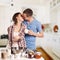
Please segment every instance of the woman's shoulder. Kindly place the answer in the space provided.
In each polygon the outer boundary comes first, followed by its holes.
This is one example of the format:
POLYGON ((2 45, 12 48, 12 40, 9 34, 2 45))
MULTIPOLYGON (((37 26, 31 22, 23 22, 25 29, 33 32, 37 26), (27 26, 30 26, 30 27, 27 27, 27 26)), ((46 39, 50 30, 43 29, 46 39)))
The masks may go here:
POLYGON ((13 26, 12 24, 11 26, 9 26, 7 30, 10 31, 13 26))
POLYGON ((13 25, 11 25, 7 28, 9 29, 13 27, 13 25))

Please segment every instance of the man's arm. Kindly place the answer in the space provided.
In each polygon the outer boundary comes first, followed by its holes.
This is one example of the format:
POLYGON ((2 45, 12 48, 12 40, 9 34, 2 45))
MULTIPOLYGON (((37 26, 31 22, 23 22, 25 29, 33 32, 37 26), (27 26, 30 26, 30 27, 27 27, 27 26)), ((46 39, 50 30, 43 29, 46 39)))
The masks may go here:
POLYGON ((43 37, 43 32, 38 32, 40 33, 34 33, 36 37, 43 37))
POLYGON ((43 32, 36 33, 31 30, 29 30, 28 34, 34 36, 39 37, 43 37, 43 32))

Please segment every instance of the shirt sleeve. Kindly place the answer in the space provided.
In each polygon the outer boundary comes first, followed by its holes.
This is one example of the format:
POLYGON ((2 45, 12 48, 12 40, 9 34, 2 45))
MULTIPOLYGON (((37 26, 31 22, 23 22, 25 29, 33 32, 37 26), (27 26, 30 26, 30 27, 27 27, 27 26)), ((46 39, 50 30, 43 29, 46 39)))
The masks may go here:
POLYGON ((36 24, 37 28, 37 32, 41 32, 42 31, 42 27, 40 22, 37 22, 37 26, 36 24))
POLYGON ((7 30, 8 32, 8 39, 10 42, 10 38, 11 34, 10 36, 11 30, 10 32, 10 28, 9 26, 7 30))

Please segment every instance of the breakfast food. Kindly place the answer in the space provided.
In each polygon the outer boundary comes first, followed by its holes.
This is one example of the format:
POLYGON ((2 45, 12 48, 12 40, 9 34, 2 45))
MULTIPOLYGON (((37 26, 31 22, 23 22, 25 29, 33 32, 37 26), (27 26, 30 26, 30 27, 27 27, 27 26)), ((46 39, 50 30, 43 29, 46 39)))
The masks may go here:
POLYGON ((28 58, 33 58, 34 57, 34 53, 30 52, 29 54, 28 52, 28 58))
POLYGON ((36 59, 42 58, 41 57, 41 52, 36 52, 34 56, 36 59))
POLYGON ((25 57, 30 58, 34 58, 34 51, 28 49, 28 50, 25 51, 25 57))

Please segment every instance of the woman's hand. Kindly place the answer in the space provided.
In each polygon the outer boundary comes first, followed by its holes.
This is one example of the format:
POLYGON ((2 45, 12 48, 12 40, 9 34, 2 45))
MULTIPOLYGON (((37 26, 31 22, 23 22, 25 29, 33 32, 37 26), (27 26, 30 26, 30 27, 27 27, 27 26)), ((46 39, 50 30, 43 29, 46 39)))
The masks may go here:
POLYGON ((21 39, 20 38, 20 36, 15 36, 14 38, 17 40, 21 39))
POLYGON ((23 40, 24 37, 22 36, 15 36, 13 39, 13 41, 23 40))
POLYGON ((15 42, 19 40, 20 38, 20 36, 14 36, 12 40, 14 41, 12 42, 15 42))

